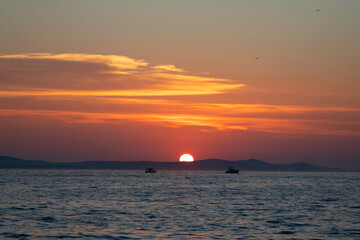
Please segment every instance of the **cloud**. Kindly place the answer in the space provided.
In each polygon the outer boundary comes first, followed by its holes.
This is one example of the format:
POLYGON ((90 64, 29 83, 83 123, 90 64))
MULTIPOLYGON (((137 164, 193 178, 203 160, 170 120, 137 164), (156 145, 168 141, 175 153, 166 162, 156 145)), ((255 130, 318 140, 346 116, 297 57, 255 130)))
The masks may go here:
POLYGON ((107 124, 122 124, 126 121, 130 121, 161 125, 167 127, 175 127, 190 126, 202 131, 252 131, 301 135, 305 134, 332 135, 360 135, 359 123, 360 109, 356 108, 325 106, 301 106, 261 104, 245 104, 233 97, 230 102, 226 101, 228 94, 240 89, 246 89, 246 85, 231 79, 195 75, 171 65, 159 65, 152 67, 147 61, 132 59, 126 56, 108 55, 31 53, 29 54, 6 55, 0 56, 0 95, 1 99, 0 116, 14 116, 17 121, 22 121, 22 116, 26 116, 56 119, 71 124, 92 124, 96 123, 107 124))
POLYGON ((360 121, 350 122, 346 123, 348 128, 344 128, 344 123, 336 121, 328 120, 294 119, 264 118, 213 116, 215 115, 187 114, 172 114, 150 113, 112 113, 90 112, 68 111, 40 110, 12 109, 1 109, 0 116, 32 116, 49 118, 59 120, 67 123, 78 124, 124 124, 124 120, 131 121, 142 122, 152 124, 159 124, 168 127, 172 127, 191 126, 200 128, 200 130, 212 131, 213 130, 247 130, 257 132, 277 133, 284 134, 307 135, 324 135, 359 136, 360 121))
POLYGON ((148 65, 147 61, 142 60, 138 60, 132 59, 126 56, 112 55, 87 54, 82 54, 76 53, 78 54, 70 53, 56 54, 46 53, 27 53, 29 54, 24 54, 4 55, 0 56, 0 59, 22 59, 35 60, 33 59, 42 60, 46 60, 69 61, 90 63, 104 64, 108 66, 118 70, 129 69, 137 69, 140 67, 144 67, 148 65))
POLYGON ((167 65, 155 66, 156 69, 169 70, 173 70, 177 73, 154 72, 151 67, 147 67, 148 63, 143 60, 136 60, 125 56, 107 55, 81 54, 60 54, 38 53, 32 53, 28 54, 6 55, 0 57, 0 77, 1 95, 10 97, 27 96, 57 96, 61 95, 68 96, 161 96, 198 95, 218 94, 244 86, 244 84, 237 84, 234 80, 213 78, 201 77, 195 75, 180 73, 181 71, 172 65, 167 65))
POLYGON ((176 66, 172 65, 159 65, 152 67, 152 68, 158 71, 163 71, 178 72, 182 73, 186 71, 185 70, 177 68, 176 66))

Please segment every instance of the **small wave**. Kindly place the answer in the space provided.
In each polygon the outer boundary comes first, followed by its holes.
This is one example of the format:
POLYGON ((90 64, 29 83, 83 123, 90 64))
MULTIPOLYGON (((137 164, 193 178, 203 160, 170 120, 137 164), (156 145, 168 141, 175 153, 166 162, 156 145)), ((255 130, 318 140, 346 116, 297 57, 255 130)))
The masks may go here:
POLYGON ((48 208, 47 204, 40 204, 39 203, 38 208, 48 208))
POLYGON ((246 226, 238 226, 237 229, 245 230, 250 229, 252 229, 246 226))
POLYGON ((327 233, 331 235, 337 235, 341 233, 336 229, 332 229, 330 232, 327 233))
POLYGON ((128 212, 122 211, 114 211, 115 214, 122 215, 133 215, 133 214, 128 212))
POLYGON ((326 207, 320 204, 315 204, 311 206, 307 209, 309 210, 313 210, 322 211, 323 207, 324 208, 326 207))
POLYGON ((73 238, 71 239, 79 238, 83 238, 79 236, 65 235, 58 235, 56 236, 46 236, 50 238, 51 237, 51 238, 54 237, 58 239, 64 239, 73 238))
POLYGON ((326 199, 321 199, 321 201, 328 202, 337 201, 340 199, 336 198, 324 198, 326 199))
POLYGON ((285 230, 278 233, 281 234, 294 234, 294 232, 293 231, 285 230))
POLYGON ((6 238, 16 238, 27 239, 25 238, 32 236, 30 235, 25 234, 9 233, 5 232, 1 234, 6 238))
POLYGON ((88 215, 99 214, 104 213, 102 212, 104 211, 95 209, 91 209, 87 212, 83 213, 84 215, 88 215))
POLYGON ((83 238, 92 239, 105 239, 116 240, 131 239, 135 239, 137 238, 133 238, 125 236, 118 236, 114 237, 116 236, 104 235, 93 235, 85 234, 81 234, 79 235, 83 238))
POLYGON ((275 224, 280 224, 284 222, 280 220, 270 220, 266 222, 268 223, 275 224))
POLYGON ((42 221, 49 222, 54 222, 57 220, 55 218, 48 216, 49 217, 45 217, 41 218, 42 221))
POLYGON ((29 208, 15 207, 11 207, 7 209, 12 210, 21 210, 19 211, 28 210, 35 210, 35 208, 29 208))
POLYGON ((346 232, 346 235, 355 236, 360 236, 360 229, 348 229, 344 232, 346 232))
POLYGON ((290 223, 286 224, 286 226, 291 227, 300 227, 309 226, 309 224, 303 223, 290 223))

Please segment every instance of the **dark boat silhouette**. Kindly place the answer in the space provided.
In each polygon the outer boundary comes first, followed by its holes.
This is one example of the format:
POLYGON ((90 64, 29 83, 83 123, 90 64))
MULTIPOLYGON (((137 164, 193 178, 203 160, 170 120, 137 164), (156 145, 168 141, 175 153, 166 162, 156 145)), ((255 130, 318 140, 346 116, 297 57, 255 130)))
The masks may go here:
POLYGON ((152 168, 146 168, 145 171, 145 173, 156 173, 156 170, 152 168))
POLYGON ((235 168, 231 166, 224 172, 227 173, 239 173, 239 170, 235 169, 235 168))

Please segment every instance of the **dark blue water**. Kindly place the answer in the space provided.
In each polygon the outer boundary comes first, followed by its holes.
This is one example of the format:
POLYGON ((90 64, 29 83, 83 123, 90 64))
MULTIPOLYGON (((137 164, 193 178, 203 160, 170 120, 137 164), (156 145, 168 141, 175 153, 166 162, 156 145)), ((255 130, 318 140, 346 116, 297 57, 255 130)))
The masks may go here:
POLYGON ((146 174, 141 171, 59 170, 0 170, 0 239, 73 239, 77 238, 88 239, 188 239, 192 238, 209 239, 360 239, 360 173, 288 173, 246 172, 238 174, 225 174, 221 172, 159 172, 155 174, 146 174))

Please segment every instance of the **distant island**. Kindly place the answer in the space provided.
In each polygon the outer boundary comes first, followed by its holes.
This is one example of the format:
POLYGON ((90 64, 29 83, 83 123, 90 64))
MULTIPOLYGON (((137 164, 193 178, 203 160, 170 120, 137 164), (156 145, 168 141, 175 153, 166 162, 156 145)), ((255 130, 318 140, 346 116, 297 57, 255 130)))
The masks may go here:
POLYGON ((340 168, 331 168, 314 165, 302 162, 300 162, 289 164, 274 164, 255 159, 241 160, 234 161, 218 159, 212 159, 198 160, 191 163, 169 162, 137 161, 94 161, 72 162, 67 163, 53 162, 38 160, 27 160, 6 156, 0 156, 0 168, 21 169, 108 169, 131 170, 143 170, 146 168, 153 168, 157 170, 198 171, 225 171, 230 165, 241 171, 302 171, 325 172, 334 172, 347 171, 340 168))

